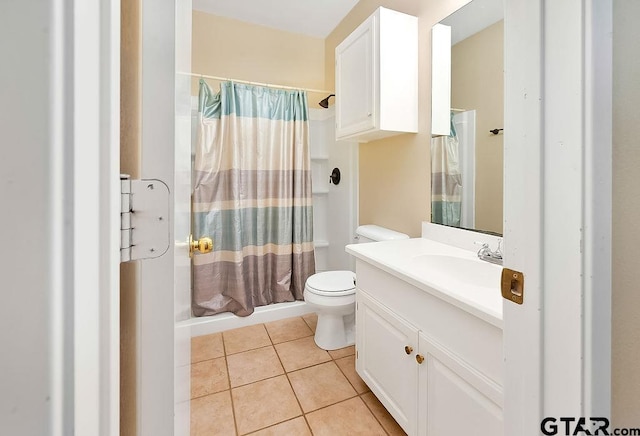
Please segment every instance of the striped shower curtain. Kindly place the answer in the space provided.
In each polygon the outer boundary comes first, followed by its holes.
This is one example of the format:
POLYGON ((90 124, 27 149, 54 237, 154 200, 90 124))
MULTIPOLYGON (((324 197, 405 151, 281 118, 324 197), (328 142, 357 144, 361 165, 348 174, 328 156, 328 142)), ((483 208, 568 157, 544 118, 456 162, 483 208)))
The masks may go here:
POLYGON ((194 237, 209 236, 214 240, 214 250, 207 254, 195 254, 193 261, 193 311, 196 317, 231 311, 241 317, 251 314, 255 307, 281 302, 302 300, 305 281, 315 270, 312 224, 312 206, 307 97, 304 91, 289 91, 224 82, 219 93, 215 95, 206 83, 201 79, 199 97, 199 128, 194 167, 193 217, 194 237))
POLYGON ((451 114, 451 131, 450 136, 442 136, 431 138, 431 171, 432 177, 431 190, 432 222, 451 226, 460 227, 461 219, 461 207, 462 181, 459 160, 459 143, 453 121, 453 114, 451 114))

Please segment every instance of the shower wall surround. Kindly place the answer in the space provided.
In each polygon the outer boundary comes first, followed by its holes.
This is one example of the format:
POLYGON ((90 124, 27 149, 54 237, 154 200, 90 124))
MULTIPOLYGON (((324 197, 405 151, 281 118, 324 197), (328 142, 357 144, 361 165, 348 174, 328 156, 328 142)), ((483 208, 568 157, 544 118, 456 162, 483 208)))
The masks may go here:
POLYGON ((355 270, 354 260, 344 250, 345 245, 353 243, 357 222, 357 142, 335 141, 335 125, 334 106, 327 109, 310 109, 309 118, 313 202, 314 206, 314 237, 317 272, 332 270, 355 270), (329 176, 333 168, 339 168, 342 178, 337 186, 329 182, 329 176))

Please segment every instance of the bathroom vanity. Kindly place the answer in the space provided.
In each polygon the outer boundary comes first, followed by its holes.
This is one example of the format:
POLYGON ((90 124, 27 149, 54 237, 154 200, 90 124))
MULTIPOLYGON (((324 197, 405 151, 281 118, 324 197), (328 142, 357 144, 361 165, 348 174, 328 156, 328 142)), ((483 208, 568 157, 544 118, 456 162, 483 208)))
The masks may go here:
POLYGON ((503 433, 503 413, 502 302, 499 289, 501 267, 478 260, 474 252, 422 238, 347 246, 347 251, 356 257, 356 368, 358 373, 391 414, 409 435, 427 435, 431 436, 494 435, 503 433))

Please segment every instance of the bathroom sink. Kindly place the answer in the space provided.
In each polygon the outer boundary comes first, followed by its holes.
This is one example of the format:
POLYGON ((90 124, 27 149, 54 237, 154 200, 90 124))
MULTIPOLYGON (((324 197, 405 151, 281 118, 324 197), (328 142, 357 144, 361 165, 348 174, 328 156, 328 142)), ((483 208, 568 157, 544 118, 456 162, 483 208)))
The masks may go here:
POLYGON ((500 286, 502 267, 476 259, 443 255, 422 255, 416 257, 411 260, 413 267, 417 267, 419 274, 427 280, 444 285, 461 285, 475 287, 491 288, 499 290, 500 286))

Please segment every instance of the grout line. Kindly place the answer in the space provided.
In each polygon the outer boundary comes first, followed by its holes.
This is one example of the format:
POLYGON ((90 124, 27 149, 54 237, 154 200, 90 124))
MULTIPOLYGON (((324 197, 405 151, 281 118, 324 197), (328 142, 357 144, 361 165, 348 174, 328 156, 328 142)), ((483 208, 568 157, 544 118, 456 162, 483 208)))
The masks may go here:
MULTIPOLYGON (((282 376, 285 376, 298 405, 299 406, 300 414, 290 419, 273 424, 267 427, 265 427, 255 430, 255 432, 260 431, 265 429, 297 418, 301 416, 304 417, 304 411, 294 390, 288 377, 286 370, 271 338, 266 327, 265 323, 261 324, 267 333, 267 335, 271 343, 271 347, 273 348, 277 358, 283 370, 283 374, 280 374, 250 383, 233 388, 231 389, 239 388, 243 386, 248 386, 252 384, 260 382, 282 376)), ((233 395, 232 397, 232 404, 235 412, 235 406, 233 403, 233 395)), ((237 429, 237 421, 236 424, 236 434, 240 434, 237 429)), ((309 425, 305 417, 305 421, 310 430, 309 425)), ((266 346, 258 348, 266 348, 266 346)), ((239 352, 234 354, 240 354, 239 352)), ((248 351, 253 351, 251 350, 245 350, 248 351)), ((235 413, 234 414, 235 419, 235 413)))
POLYGON ((277 357, 284 371, 285 376, 298 405, 303 418, 304 419, 308 429, 313 434, 311 427, 306 417, 306 414, 302 406, 294 388, 289 377, 289 371, 285 367, 280 356, 277 351, 274 344, 274 348, 277 357))
MULTIPOLYGON (((336 365, 340 371, 347 380, 359 397, 362 393, 359 393, 357 388, 354 384, 349 378, 344 370, 336 363, 336 365)), ((350 357, 351 357, 351 355, 347 356, 345 356, 339 359, 350 357)), ((359 376, 356 370, 356 374, 359 378, 359 376)), ((367 388, 370 389, 368 386, 367 384, 367 388)), ((363 394, 365 393, 367 392, 363 392, 363 394)), ((368 392, 371 390, 367 391, 368 392)))
POLYGON ((220 332, 222 342, 223 352, 223 353, 226 358, 227 353, 226 346, 224 338, 224 332, 220 332))
POLYGON ((245 435, 243 436, 250 436, 256 433, 264 430, 269 429, 278 425, 288 422, 292 421, 301 417, 303 417, 303 415, 299 415, 299 416, 294 417, 278 423, 270 425, 266 427, 261 428, 245 435))
MULTIPOLYGON (((216 359, 222 357, 224 357, 226 354, 224 350, 224 340, 222 336, 221 332, 217 333, 215 333, 205 336, 211 336, 218 335, 219 333, 220 336, 223 349, 223 354, 219 356, 216 356, 199 360, 197 361, 193 361, 193 347, 190 348, 192 349, 191 356, 191 365, 197 364, 203 362, 216 359)), ((193 344, 193 337, 192 339, 192 346, 193 344)))
POLYGON ((220 356, 209 358, 202 360, 194 362, 191 362, 191 365, 194 365, 213 360, 225 357, 225 355, 222 355, 220 356))
MULTIPOLYGON (((301 316, 301 317, 305 323, 312 332, 312 335, 315 335, 315 333, 314 329, 304 317, 305 316, 301 316)), ((317 321, 317 314, 313 313, 314 314, 316 315, 316 323, 317 321)), ((309 314, 310 316, 311 314, 311 313, 309 314)))
POLYGON ((213 395, 230 390, 232 388, 227 388, 229 389, 223 389, 215 392, 207 393, 203 395, 195 396, 197 397, 193 397, 189 400, 193 400, 202 398, 213 395))
POLYGON ((226 356, 210 359, 204 361, 191 364, 190 373, 190 401, 195 399, 204 397, 222 392, 230 389, 230 381, 228 377, 228 365, 226 361, 226 356), (192 379, 193 375, 193 366, 219 359, 225 359, 225 364, 227 375, 227 379, 229 384, 229 388, 216 391, 212 392, 208 392, 198 396, 192 397, 191 396, 193 392, 192 379))
MULTIPOLYGON (((232 385, 230 378, 230 373, 229 368, 227 365, 227 370, 229 374, 229 381, 231 389, 239 388, 245 386, 274 378, 285 374, 286 372, 280 361, 282 373, 277 374, 265 377, 261 379, 248 382, 235 386, 232 385)), ((251 350, 247 350, 247 351, 230 355, 231 356, 236 356, 239 354, 246 353, 250 352, 264 349, 269 348, 273 349, 274 352, 279 361, 279 357, 273 345, 268 345, 266 346, 251 350)), ((226 364, 228 365, 228 359, 226 364)))
POLYGON ((264 323, 260 325, 262 325, 269 339, 271 346, 273 346, 275 345, 271 336, 269 333, 269 331, 266 327, 266 323, 264 323))
POLYGON ((225 344, 223 331, 222 333, 221 331, 223 349, 225 361, 227 377, 229 385, 229 395, 231 403, 232 413, 234 424, 234 430, 236 435, 240 435, 238 428, 236 409, 232 393, 232 389, 229 371, 229 366, 227 356, 226 344, 225 344))
POLYGON ((274 375, 273 376, 269 376, 265 378, 247 383, 240 385, 236 386, 232 386, 231 389, 234 389, 244 387, 253 384, 268 380, 282 376, 286 374, 284 371, 283 373, 274 375))
MULTIPOLYGON (((370 393, 375 396, 372 391, 368 391, 358 395, 360 398, 365 405, 365 407, 369 410, 371 414, 374 418, 379 424, 380 426, 387 435, 390 436, 390 434, 386 429, 382 423, 381 421, 374 412, 369 405, 362 397, 364 395, 370 393)), ((377 401, 377 396, 376 399, 377 401)))
MULTIPOLYGON (((359 398, 359 396, 356 392, 356 395, 346 398, 343 399, 331 404, 323 406, 308 412, 304 415, 315 413, 316 412, 336 405, 351 400, 355 398, 359 398)), ((363 401, 364 403, 364 400, 360 400, 363 401)))
POLYGON ((273 346, 282 344, 299 340, 308 338, 314 336, 312 332, 310 335, 303 336, 292 339, 287 340, 279 342, 273 342, 273 346))
POLYGON ((332 360, 328 360, 326 361, 315 363, 311 365, 295 369, 288 371, 285 368, 285 373, 291 373, 300 371, 314 367, 328 363, 333 362, 335 362, 332 360))
POLYGON ((294 395, 302 413, 303 414, 305 414, 304 410, 302 406, 294 388, 289 377, 289 371, 288 373, 285 369, 285 374, 284 374, 294 395))

